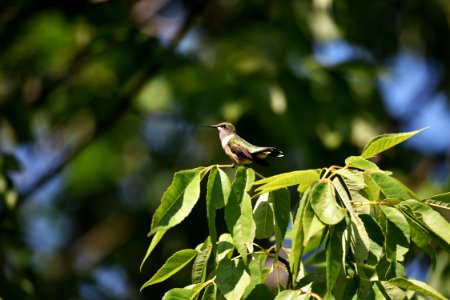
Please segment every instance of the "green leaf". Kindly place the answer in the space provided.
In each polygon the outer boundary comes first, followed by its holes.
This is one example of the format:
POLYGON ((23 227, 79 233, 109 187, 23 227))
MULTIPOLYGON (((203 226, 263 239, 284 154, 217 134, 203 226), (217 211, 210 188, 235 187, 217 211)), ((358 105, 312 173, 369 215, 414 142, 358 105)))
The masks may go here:
POLYGON ((327 297, 330 297, 331 295, 337 279, 341 271, 343 266, 344 250, 343 240, 343 236, 346 226, 344 221, 330 228, 330 235, 328 243, 326 250, 326 277, 327 297))
POLYGON ((247 190, 251 188, 254 178, 254 174, 253 170, 249 168, 239 167, 236 173, 235 180, 232 185, 229 199, 225 208, 225 218, 228 229, 232 234, 234 244, 239 253, 244 257, 247 253, 247 248, 251 253, 253 250, 253 241, 255 237, 255 224, 253 218, 251 199, 247 192, 247 190))
POLYGON ((202 242, 200 249, 198 249, 198 254, 195 259, 193 264, 192 271, 192 283, 204 283, 207 276, 207 273, 208 261, 210 257, 212 249, 211 240, 209 236, 203 244, 202 242))
POLYGON ((302 170, 294 171, 286 173, 279 174, 271 177, 264 178, 255 182, 255 185, 262 185, 255 190, 261 194, 284 188, 295 185, 299 185, 298 190, 303 193, 313 182, 319 179, 319 174, 318 170, 311 169, 309 170, 302 170))
POLYGON ((376 137, 370 141, 365 147, 362 152, 361 157, 364 158, 369 158, 374 156, 402 142, 412 137, 420 132, 426 128, 410 132, 401 133, 397 133, 383 134, 376 137))
POLYGON ((373 172, 382 172, 376 164, 360 156, 350 156, 345 160, 346 166, 353 168, 355 168, 366 171, 373 172))
POLYGON ((226 205, 231 189, 231 185, 228 177, 225 172, 220 169, 216 167, 213 167, 208 178, 206 200, 207 212, 208 226, 212 245, 213 249, 213 253, 216 253, 217 233, 215 222, 216 214, 216 210, 222 208, 226 205))
POLYGON ((386 230, 386 248, 388 260, 393 261, 404 261, 405 254, 409 251, 410 243, 410 229, 409 224, 407 220, 403 214, 396 208, 385 206, 380 206, 383 212, 389 222, 388 222, 386 230), (389 254, 391 252, 392 256, 389 254))
POLYGON ((304 240, 303 245, 306 246, 306 245, 310 240, 313 236, 322 231, 325 227, 325 226, 319 219, 314 212, 314 211, 309 203, 305 209, 304 216, 302 222, 303 229, 304 233, 304 240))
POLYGON ((241 256, 245 257, 247 254, 247 249, 249 252, 253 252, 253 244, 255 236, 255 232, 256 226, 253 217, 251 199, 249 195, 245 193, 241 203, 240 204, 240 215, 233 229, 233 238, 234 244, 237 250, 241 256))
POLYGON ((219 238, 217 249, 216 261, 217 263, 221 261, 223 259, 227 257, 227 258, 231 258, 231 256, 235 247, 234 245, 232 236, 228 233, 223 233, 219 238))
POLYGON ((258 239, 268 238, 272 236, 274 224, 273 213, 272 208, 269 202, 269 194, 267 193, 259 196, 254 208, 253 213, 253 217, 256 225, 255 236, 258 239))
POLYGON ((308 295, 304 293, 303 294, 301 290, 284 290, 276 296, 274 300, 296 300, 307 299, 307 297, 308 295))
POLYGON ((389 281, 380 281, 377 285, 377 287, 383 289, 380 291, 379 289, 379 292, 385 293, 385 295, 381 295, 379 296, 383 296, 383 298, 387 298, 393 300, 404 300, 406 295, 405 291, 394 285, 389 283, 389 281), (386 297, 386 293, 387 295, 389 297, 386 297), (381 287, 379 286, 381 283, 381 287))
POLYGON ((289 254, 289 265, 293 276, 293 285, 295 288, 295 283, 300 270, 301 260, 303 254, 304 248, 304 229, 302 225, 303 220, 306 208, 310 201, 310 189, 308 189, 303 195, 299 203, 294 219, 291 232, 291 250, 289 254))
POLYGON ((269 199, 272 204, 275 221, 275 237, 277 249, 280 250, 285 237, 288 225, 289 225, 291 208, 290 199, 290 193, 285 187, 284 189, 280 189, 272 192, 269 199))
POLYGON ((383 252, 384 242, 384 235, 382 231, 381 227, 371 215, 365 214, 359 215, 359 216, 363 223, 368 235, 370 240, 369 249, 369 255, 368 259, 367 264, 372 265, 376 265, 378 262, 383 252))
POLYGON ((436 299, 443 300, 447 300, 447 298, 443 295, 427 284, 423 282, 417 280, 404 278, 394 278, 388 281, 388 283, 399 287, 405 289, 414 291, 420 293, 424 295, 430 296, 436 299))
POLYGON ((367 233, 365 225, 358 215, 352 213, 350 216, 351 223, 350 224, 350 244, 353 251, 357 260, 357 263, 362 263, 367 260, 371 243, 368 233, 367 233))
POLYGON ((402 201, 398 206, 404 213, 408 214, 412 217, 416 219, 422 224, 429 230, 439 238, 435 240, 440 243, 442 247, 450 248, 450 223, 437 212, 430 207, 425 204, 415 200, 411 199, 410 200, 402 201))
POLYGON ((195 284, 188 286, 184 288, 175 288, 170 290, 166 293, 164 295, 162 299, 165 300, 195 300, 198 295, 204 287, 204 284, 199 283, 201 284, 195 284))
POLYGON ((436 253, 435 249, 432 245, 433 239, 433 234, 426 228, 418 222, 415 218, 411 218, 407 213, 406 215, 407 219, 410 226, 411 234, 411 238, 416 245, 421 248, 424 252, 428 254, 431 260, 433 268, 435 267, 436 263, 436 253))
POLYGON ((333 185, 327 181, 323 181, 316 184, 312 187, 311 194, 311 204, 314 211, 322 223, 332 225, 339 223, 346 215, 346 210, 338 206, 333 185))
POLYGON ((162 231, 157 231, 153 237, 147 251, 145 256, 141 263, 140 268, 141 272, 145 262, 148 258, 156 246, 167 231, 168 230, 160 230, 162 231))
POLYGON ((384 173, 373 173, 369 175, 369 176, 378 187, 383 194, 387 198, 393 198, 405 200, 406 199, 416 198, 417 200, 417 195, 395 178, 389 176, 384 173))
POLYGON ((253 290, 257 285, 262 284, 270 273, 270 269, 265 267, 266 262, 267 258, 267 254, 263 253, 261 254, 257 254, 253 255, 251 260, 248 265, 248 269, 250 273, 251 281, 247 287, 244 293, 243 297, 246 298, 253 290))
POLYGON ((216 276, 216 280, 217 286, 220 291, 225 297, 226 299, 231 300, 241 299, 247 287, 251 282, 250 276, 245 269, 245 265, 242 259, 231 260, 229 259, 223 259, 219 264, 217 268, 216 276))
POLYGON ((217 294, 217 286, 214 282, 213 284, 211 284, 206 287, 202 297, 202 300, 216 300, 217 294))
POLYGON ((176 173, 172 182, 164 194, 160 205, 153 216, 150 235, 161 230, 166 230, 175 226, 184 220, 189 214, 199 199, 200 191, 200 182, 204 174, 205 167, 195 168, 197 169, 184 170, 176 173))
POLYGON ((446 192, 448 193, 439 194, 434 196, 429 199, 425 199, 424 202, 430 205, 446 209, 450 209, 450 192, 446 192))
POLYGON ((240 204, 242 201, 243 197, 246 192, 247 180, 247 170, 243 167, 239 167, 236 172, 235 179, 232 184, 230 193, 229 198, 226 204, 225 209, 225 218, 227 226, 229 232, 233 232, 233 228, 240 216, 241 212, 240 208, 240 204))
MULTIPOLYGON (((338 170, 341 171, 348 171, 346 172, 339 172, 337 177, 333 179, 332 183, 348 211, 350 215, 350 225, 348 229, 350 236, 350 245, 355 255, 356 261, 358 263, 363 263, 368 257, 370 245, 370 239, 364 224, 352 206, 352 197, 359 199, 363 197, 357 193, 364 187, 364 178, 360 172, 353 172, 346 170, 338 170)), ((362 203, 362 200, 357 201, 362 203)))
POLYGON ((193 249, 185 249, 177 252, 170 257, 168 259, 160 269, 141 287, 141 290, 146 287, 163 281, 167 279, 176 273, 184 267, 197 255, 197 251, 193 249))

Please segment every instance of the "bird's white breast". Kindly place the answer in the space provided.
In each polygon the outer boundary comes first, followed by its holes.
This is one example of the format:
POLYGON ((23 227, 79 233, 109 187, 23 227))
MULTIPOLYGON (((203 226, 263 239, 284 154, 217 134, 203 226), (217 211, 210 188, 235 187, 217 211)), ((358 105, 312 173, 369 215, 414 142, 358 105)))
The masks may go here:
POLYGON ((230 134, 232 135, 229 135, 223 138, 221 142, 222 148, 225 148, 230 140, 234 137, 234 134, 230 134))

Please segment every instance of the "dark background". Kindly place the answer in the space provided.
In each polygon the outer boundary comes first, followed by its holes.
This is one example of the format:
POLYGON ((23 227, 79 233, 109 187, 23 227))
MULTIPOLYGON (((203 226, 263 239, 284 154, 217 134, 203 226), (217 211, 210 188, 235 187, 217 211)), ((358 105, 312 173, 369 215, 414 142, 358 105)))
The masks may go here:
MULTIPOLYGON (((167 234, 139 273, 139 266, 150 241, 146 236, 150 226, 151 217, 175 171, 229 161, 222 150, 215 130, 194 126, 229 121, 235 123, 241 136, 258 145, 275 146, 285 152, 285 158, 273 160, 270 168, 255 168, 266 176, 298 169, 317 168, 343 163, 347 156, 358 155, 367 141, 381 133, 413 130, 427 126, 432 126, 405 144, 377 158, 378 163, 424 197, 450 190, 449 168, 450 130, 449 92, 450 88, 450 3, 436 0, 392 1, 371 0, 261 1, 218 0, 62 1, 2 0, 0 6, 0 151, 5 154, 0 165, 0 298, 7 299, 160 299, 167 289, 189 284, 189 270, 139 293, 139 289, 173 252, 202 243, 207 234, 204 201, 200 201, 190 217, 167 234)), ((430 272, 424 254, 412 250, 407 269, 409 275, 427 281, 448 297, 449 255, 439 252, 437 268, 430 272)))

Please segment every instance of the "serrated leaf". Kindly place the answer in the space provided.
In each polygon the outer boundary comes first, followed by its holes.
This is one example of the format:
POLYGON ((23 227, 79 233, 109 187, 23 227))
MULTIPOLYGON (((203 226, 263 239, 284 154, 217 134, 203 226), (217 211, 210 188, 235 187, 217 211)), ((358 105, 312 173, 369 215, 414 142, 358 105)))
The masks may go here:
POLYGON ((216 253, 217 234, 215 222, 216 214, 216 210, 222 208, 226 205, 231 189, 231 184, 229 179, 227 175, 220 169, 216 167, 213 167, 208 178, 206 200, 207 212, 208 226, 212 245, 213 253, 216 253))
POLYGON ((166 230, 177 225, 187 217, 199 199, 200 191, 200 182, 204 174, 205 167, 201 167, 195 169, 185 170, 175 173, 173 181, 164 194, 160 205, 153 216, 150 234, 153 234, 158 231, 162 230, 166 230))
POLYGON ((319 174, 318 170, 309 169, 311 170, 302 170, 294 171, 286 173, 279 174, 274 176, 261 179, 255 182, 255 185, 262 185, 255 190, 261 194, 284 188, 295 185, 299 185, 299 191, 303 192, 315 181, 319 179, 319 174))
POLYGON ((395 198, 404 200, 406 199, 417 198, 417 195, 399 181, 398 180, 383 173, 373 173, 368 175, 378 187, 383 194, 387 198, 395 198))
POLYGON ((274 221, 272 208, 269 202, 269 193, 260 195, 255 205, 253 212, 253 217, 256 225, 255 236, 258 239, 268 238, 272 236, 274 226, 274 221))
POLYGON ((208 259, 209 260, 212 250, 211 240, 209 236, 203 244, 202 242, 200 249, 198 250, 198 254, 195 259, 192 268, 192 283, 196 284, 197 283, 204 283, 207 276, 208 259))
POLYGON ((346 166, 349 167, 371 172, 379 172, 381 171, 378 166, 374 163, 360 156, 349 156, 345 161, 346 166))
POLYGON ((340 207, 337 203, 333 185, 327 181, 323 181, 314 185, 311 190, 311 205, 321 222, 325 224, 332 225, 339 223, 346 215, 346 210, 340 207))
POLYGON ((281 189, 271 192, 269 200, 271 201, 273 209, 275 224, 275 235, 276 245, 278 250, 280 249, 284 240, 290 219, 291 206, 290 201, 290 192, 285 188, 281 189))
POLYGON ((436 299, 443 300, 447 300, 447 298, 432 287, 425 283, 417 280, 404 278, 394 278, 388 281, 388 283, 399 287, 405 289, 414 291, 420 293, 424 295, 430 296, 436 299))
POLYGON ((168 259, 160 269, 141 287, 141 290, 146 287, 163 281, 167 279, 176 273, 184 267, 197 255, 197 251, 193 249, 185 249, 177 252, 170 257, 168 259))
POLYGON ((415 200, 411 199, 410 200, 402 201, 398 206, 401 210, 410 215, 417 220, 422 224, 440 239, 436 242, 439 242, 441 246, 446 247, 446 249, 450 249, 450 223, 437 212, 430 207, 425 204, 415 200))
POLYGON ((402 142, 412 137, 420 132, 426 128, 410 132, 400 133, 393 133, 383 134, 376 137, 370 141, 364 148, 361 155, 362 158, 369 158, 374 156, 402 142))
POLYGON ((223 259, 219 264, 217 268, 216 279, 217 287, 227 300, 233 300, 240 299, 244 293, 246 288, 251 282, 250 276, 246 270, 244 262, 240 259, 233 260, 227 259, 223 259))
POLYGON ((439 194, 432 197, 423 201, 424 202, 430 205, 446 209, 450 209, 450 192, 446 192, 448 193, 439 194))
POLYGON ((162 299, 163 300, 192 300, 196 299, 198 295, 201 291, 203 289, 204 285, 200 283, 201 284, 195 284, 188 286, 184 288, 176 288, 172 289, 165 293, 162 299))
POLYGON ((156 246, 167 231, 168 230, 160 230, 162 231, 157 231, 154 236, 153 236, 147 251, 144 258, 143 259, 140 266, 140 270, 142 271, 143 266, 145 262, 148 258, 156 246))

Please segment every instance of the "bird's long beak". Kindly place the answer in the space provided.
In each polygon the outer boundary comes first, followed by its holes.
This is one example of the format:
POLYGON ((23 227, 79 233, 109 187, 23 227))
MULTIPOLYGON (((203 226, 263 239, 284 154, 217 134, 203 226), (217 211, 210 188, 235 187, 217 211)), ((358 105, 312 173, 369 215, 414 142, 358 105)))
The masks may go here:
POLYGON ((205 127, 216 128, 219 126, 217 125, 196 125, 199 127, 205 127))

